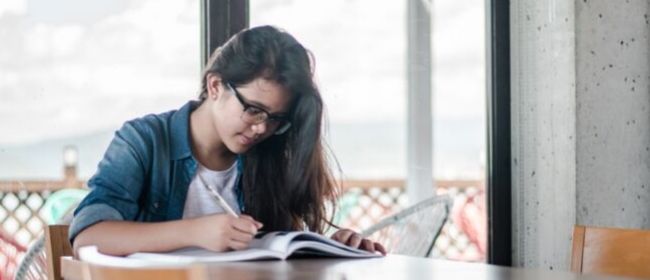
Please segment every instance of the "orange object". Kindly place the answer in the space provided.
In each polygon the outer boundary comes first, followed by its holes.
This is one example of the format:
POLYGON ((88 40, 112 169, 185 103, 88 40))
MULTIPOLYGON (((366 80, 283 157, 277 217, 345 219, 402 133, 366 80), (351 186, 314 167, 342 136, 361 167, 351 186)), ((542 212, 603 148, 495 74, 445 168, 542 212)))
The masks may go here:
POLYGON ((650 231, 644 230, 628 229, 575 226, 573 236, 572 256, 571 271, 584 273, 605 274, 646 278, 650 278, 650 231))

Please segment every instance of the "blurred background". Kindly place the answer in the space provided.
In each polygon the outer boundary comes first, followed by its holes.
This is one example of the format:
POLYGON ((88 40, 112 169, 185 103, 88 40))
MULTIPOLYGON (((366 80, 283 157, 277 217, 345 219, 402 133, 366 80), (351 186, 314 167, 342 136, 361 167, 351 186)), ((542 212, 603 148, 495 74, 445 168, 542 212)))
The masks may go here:
MULTIPOLYGON (((45 0, 11 0, 0 3, 0 129, 0 218, 4 240, 19 249, 28 246, 53 217, 52 209, 43 206, 49 196, 63 188, 84 188, 85 180, 92 176, 113 134, 125 121, 152 113, 159 113, 180 108, 187 100, 197 98, 200 79, 200 4, 198 0, 124 0, 102 1, 62 0, 54 2, 45 0)), ((312 51, 316 59, 316 78, 327 107, 327 141, 341 168, 344 191, 335 220, 341 225, 360 230, 408 205, 405 189, 407 170, 407 1, 335 0, 324 1, 250 0, 250 26, 270 24, 285 29, 312 51)), ((433 128, 433 179, 437 193, 449 193, 455 197, 455 206, 449 220, 436 244, 435 257, 472 261, 484 261, 486 248, 484 181, 486 140, 485 97, 485 5, 481 0, 422 0, 431 18, 431 65, 433 128)))

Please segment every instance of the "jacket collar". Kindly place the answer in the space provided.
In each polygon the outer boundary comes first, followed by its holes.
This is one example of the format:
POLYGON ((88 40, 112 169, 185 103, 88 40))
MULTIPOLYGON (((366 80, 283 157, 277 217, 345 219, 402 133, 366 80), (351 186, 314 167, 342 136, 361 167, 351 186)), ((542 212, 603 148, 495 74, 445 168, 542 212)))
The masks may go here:
POLYGON ((189 101, 178 110, 172 114, 170 121, 170 126, 169 128, 171 133, 170 137, 171 143, 171 159, 176 160, 192 156, 192 152, 190 138, 190 113, 200 105, 200 101, 189 101))

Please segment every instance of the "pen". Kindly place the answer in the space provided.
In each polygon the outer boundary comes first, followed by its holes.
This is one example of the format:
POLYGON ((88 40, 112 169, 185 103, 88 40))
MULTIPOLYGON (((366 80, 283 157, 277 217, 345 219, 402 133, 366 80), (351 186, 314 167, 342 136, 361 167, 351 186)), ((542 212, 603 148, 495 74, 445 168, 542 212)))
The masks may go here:
POLYGON ((236 218, 239 218, 239 215, 232 209, 221 195, 207 184, 200 174, 198 174, 199 180, 203 183, 204 187, 208 189, 216 200, 219 205, 229 214, 236 218))

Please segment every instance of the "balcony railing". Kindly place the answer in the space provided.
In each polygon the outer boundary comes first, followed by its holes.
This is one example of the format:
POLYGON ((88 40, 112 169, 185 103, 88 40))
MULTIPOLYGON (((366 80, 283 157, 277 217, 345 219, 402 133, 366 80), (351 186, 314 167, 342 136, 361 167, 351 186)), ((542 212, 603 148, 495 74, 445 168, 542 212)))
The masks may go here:
MULTIPOLYGON (((434 256, 449 259, 479 261, 484 260, 485 250, 485 212, 482 181, 462 180, 438 180, 436 184, 438 194, 449 193, 455 198, 454 209, 437 242, 434 251, 434 256)), ((0 222, 5 235, 12 236, 16 243, 25 246, 41 234, 44 226, 49 222, 44 214, 43 204, 52 193, 63 188, 83 188, 84 182, 73 180, 65 181, 14 181, 0 182, 0 222)), ((343 189, 335 221, 339 226, 360 230, 368 227, 387 215, 397 212, 408 205, 403 180, 345 180, 342 185, 343 189)))

